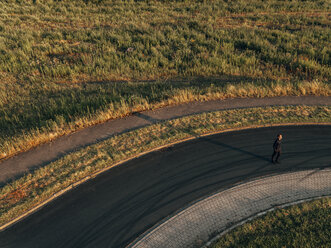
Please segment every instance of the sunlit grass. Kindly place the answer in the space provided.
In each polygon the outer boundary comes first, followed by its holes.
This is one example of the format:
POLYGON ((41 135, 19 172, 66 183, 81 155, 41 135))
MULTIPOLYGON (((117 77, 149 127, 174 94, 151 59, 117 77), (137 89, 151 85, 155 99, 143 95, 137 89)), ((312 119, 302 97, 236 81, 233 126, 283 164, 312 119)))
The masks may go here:
POLYGON ((109 0, 99 1, 65 0, 61 1, 41 0, 35 4, 31 1, 14 1, 0 2, 0 70, 22 82, 26 81, 79 82, 90 81, 151 80, 178 77, 228 75, 239 75, 253 78, 284 79, 322 80, 330 77, 330 45, 329 41, 330 29, 330 5, 325 1, 284 1, 240 1, 113 1, 109 0))

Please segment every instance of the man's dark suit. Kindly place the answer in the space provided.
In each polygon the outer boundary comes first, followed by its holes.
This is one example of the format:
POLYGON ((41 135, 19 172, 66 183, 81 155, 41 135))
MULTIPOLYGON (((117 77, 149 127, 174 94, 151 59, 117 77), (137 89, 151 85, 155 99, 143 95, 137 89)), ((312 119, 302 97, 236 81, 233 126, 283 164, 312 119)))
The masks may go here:
POLYGON ((273 146, 274 151, 272 155, 272 160, 273 164, 275 162, 279 162, 279 158, 281 153, 281 141, 277 138, 274 143, 273 146), (276 157, 276 160, 273 159, 276 157))

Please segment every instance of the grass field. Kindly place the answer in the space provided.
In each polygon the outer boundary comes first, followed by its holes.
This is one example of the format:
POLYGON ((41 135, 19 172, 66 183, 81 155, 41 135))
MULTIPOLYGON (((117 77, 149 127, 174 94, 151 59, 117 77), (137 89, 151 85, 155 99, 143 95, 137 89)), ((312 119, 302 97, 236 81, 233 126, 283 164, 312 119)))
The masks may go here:
POLYGON ((110 168, 120 161, 154 149, 158 147, 188 138, 198 136, 202 134, 230 129, 230 128, 253 127, 257 125, 263 125, 285 123, 331 123, 331 107, 286 106, 288 107, 271 107, 242 109, 222 111, 199 114, 163 122, 125 133, 67 155, 66 156, 16 180, 3 186, 0 190, 0 226, 19 216, 28 210, 41 203, 51 197, 56 193, 85 178, 105 168, 110 168))
POLYGON ((331 220, 331 198, 327 197, 309 202, 270 212, 265 215, 236 228, 230 232, 221 237, 217 242, 210 246, 211 248, 244 247, 310 247, 326 248, 331 246, 331 230, 330 226, 331 220))
POLYGON ((49 0, 8 0, 0 3, 0 159, 7 157, 81 128, 141 110, 195 100, 219 99, 229 97, 259 97, 283 95, 331 95, 330 74, 330 5, 325 1, 263 1, 259 0, 213 1, 146 1, 74 0, 53 1, 49 0))
POLYGON ((9 0, 0 4, 0 67, 4 78, 13 78, 23 83, 40 81, 63 82, 138 80, 151 80, 178 77, 226 75, 237 75, 246 76, 250 78, 324 80, 330 78, 330 42, 330 6, 327 1, 278 1, 274 0, 264 1, 259 0, 247 1, 242 0, 226 1, 125 1, 102 0, 100 1, 68 0, 57 1, 47 0, 25 1, 21 0, 9 0))

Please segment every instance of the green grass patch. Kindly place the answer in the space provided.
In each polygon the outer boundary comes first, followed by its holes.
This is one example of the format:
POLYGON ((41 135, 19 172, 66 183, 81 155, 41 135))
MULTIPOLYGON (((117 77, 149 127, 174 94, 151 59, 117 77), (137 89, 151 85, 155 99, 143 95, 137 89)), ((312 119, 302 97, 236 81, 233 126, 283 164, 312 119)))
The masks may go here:
POLYGON ((172 1, 56 0, 8 0, 0 3, 0 159, 7 157, 81 128, 141 110, 195 100, 217 99, 229 97, 258 97, 288 95, 331 95, 330 76, 330 5, 325 0, 289 1, 268 0, 202 1, 172 1))
POLYGON ((230 128, 251 127, 255 125, 261 125, 287 123, 316 123, 331 122, 331 107, 327 106, 286 106, 282 107, 271 107, 230 110, 198 114, 168 121, 163 122, 112 137, 104 141, 70 154, 37 170, 31 174, 28 174, 4 186, 0 190, 0 226, 19 216, 28 210, 48 199, 54 194, 82 179, 105 168, 109 168, 118 162, 164 145, 191 137, 198 136, 202 134, 230 129, 230 128))
POLYGON ((331 198, 328 197, 300 204, 270 212, 265 215, 236 228, 223 236, 220 239, 210 246, 211 248, 244 247, 326 247, 330 247, 331 243, 330 236, 331 238, 331 198))

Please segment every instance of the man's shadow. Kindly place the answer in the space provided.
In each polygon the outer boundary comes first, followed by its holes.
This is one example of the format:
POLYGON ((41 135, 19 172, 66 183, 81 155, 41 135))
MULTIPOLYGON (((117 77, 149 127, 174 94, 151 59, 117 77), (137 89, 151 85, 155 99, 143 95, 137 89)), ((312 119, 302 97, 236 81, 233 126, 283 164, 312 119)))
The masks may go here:
MULTIPOLYGON (((241 153, 258 159, 270 163, 270 159, 267 158, 258 154, 236 147, 227 144, 219 141, 217 141, 207 137, 201 137, 201 135, 196 133, 193 131, 187 128, 177 128, 178 131, 184 132, 194 137, 203 141, 206 141, 213 144, 224 147, 225 148, 233 150, 241 153)), ((151 124, 160 123, 161 121, 157 119, 153 118, 142 113, 135 113, 135 115, 141 118, 150 122, 151 124)), ((175 128, 169 124, 168 125, 166 120, 165 122, 166 126, 170 128, 175 128)))

